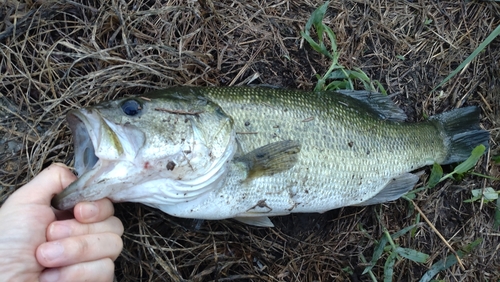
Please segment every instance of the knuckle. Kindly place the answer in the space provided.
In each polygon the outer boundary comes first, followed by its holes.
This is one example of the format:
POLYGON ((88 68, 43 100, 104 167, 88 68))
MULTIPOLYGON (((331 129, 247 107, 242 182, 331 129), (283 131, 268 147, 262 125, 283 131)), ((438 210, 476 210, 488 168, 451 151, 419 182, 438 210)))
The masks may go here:
POLYGON ((90 253, 91 249, 90 247, 90 243, 87 236, 80 236, 79 236, 77 241, 76 239, 77 247, 77 253, 81 254, 84 256, 85 256, 90 253))
POLYGON ((85 224, 83 225, 84 227, 84 234, 92 234, 96 231, 94 231, 95 227, 94 229, 94 224, 85 224))

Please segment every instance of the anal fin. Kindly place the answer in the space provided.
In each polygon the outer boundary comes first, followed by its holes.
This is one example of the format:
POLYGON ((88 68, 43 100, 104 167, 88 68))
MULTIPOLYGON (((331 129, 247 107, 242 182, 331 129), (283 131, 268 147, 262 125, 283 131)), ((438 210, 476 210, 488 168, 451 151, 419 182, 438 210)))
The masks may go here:
POLYGON ((274 227, 274 225, 268 217, 264 216, 261 216, 257 217, 235 217, 234 219, 243 223, 254 226, 261 227, 274 227))
POLYGON ((415 186, 419 179, 417 175, 410 173, 404 173, 400 175, 391 179, 381 191, 373 197, 355 206, 362 206, 378 204, 395 200, 401 197, 415 186))

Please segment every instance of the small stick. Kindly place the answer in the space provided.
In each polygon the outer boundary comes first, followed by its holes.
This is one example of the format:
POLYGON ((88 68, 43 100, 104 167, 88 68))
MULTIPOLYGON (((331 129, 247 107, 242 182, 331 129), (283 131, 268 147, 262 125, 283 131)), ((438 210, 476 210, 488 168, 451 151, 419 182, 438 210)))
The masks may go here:
POLYGON ((459 256, 455 250, 453 248, 447 241, 440 233, 426 216, 421 209, 417 206, 413 200, 410 202, 412 202, 414 206, 420 214, 429 225, 431 228, 438 236, 444 243, 455 256, 459 264, 461 269, 464 271, 466 271, 466 270, 459 256))
POLYGON ((192 115, 196 116, 204 112, 201 111, 195 112, 184 111, 180 110, 171 110, 163 108, 156 108, 153 110, 164 112, 181 115, 192 115))

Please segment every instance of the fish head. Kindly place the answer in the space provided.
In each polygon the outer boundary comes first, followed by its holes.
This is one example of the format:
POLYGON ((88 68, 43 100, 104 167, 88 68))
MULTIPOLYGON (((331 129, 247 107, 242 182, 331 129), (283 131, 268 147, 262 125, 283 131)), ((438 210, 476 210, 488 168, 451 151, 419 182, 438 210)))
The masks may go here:
POLYGON ((52 200, 53 207, 65 210, 70 209, 80 201, 98 200, 107 197, 116 202, 132 201, 144 203, 155 207, 165 203, 173 203, 196 197, 213 188, 216 182, 213 178, 220 179, 224 173, 226 161, 231 159, 236 149, 235 133, 232 119, 215 103, 194 93, 181 93, 174 91, 169 91, 146 96, 130 97, 101 103, 92 107, 69 111, 67 121, 73 135, 75 160, 75 170, 79 178, 52 200))

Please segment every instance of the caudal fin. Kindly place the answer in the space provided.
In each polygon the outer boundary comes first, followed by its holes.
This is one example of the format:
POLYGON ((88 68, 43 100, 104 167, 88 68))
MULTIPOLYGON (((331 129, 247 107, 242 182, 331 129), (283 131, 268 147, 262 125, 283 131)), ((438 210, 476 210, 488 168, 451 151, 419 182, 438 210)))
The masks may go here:
POLYGON ((468 158, 475 147, 482 144, 488 148, 489 132, 484 130, 479 127, 480 117, 480 109, 477 107, 465 107, 446 112, 432 117, 430 118, 445 136, 445 142, 448 148, 448 155, 446 160, 440 163, 442 164, 446 164, 463 161, 468 158))

